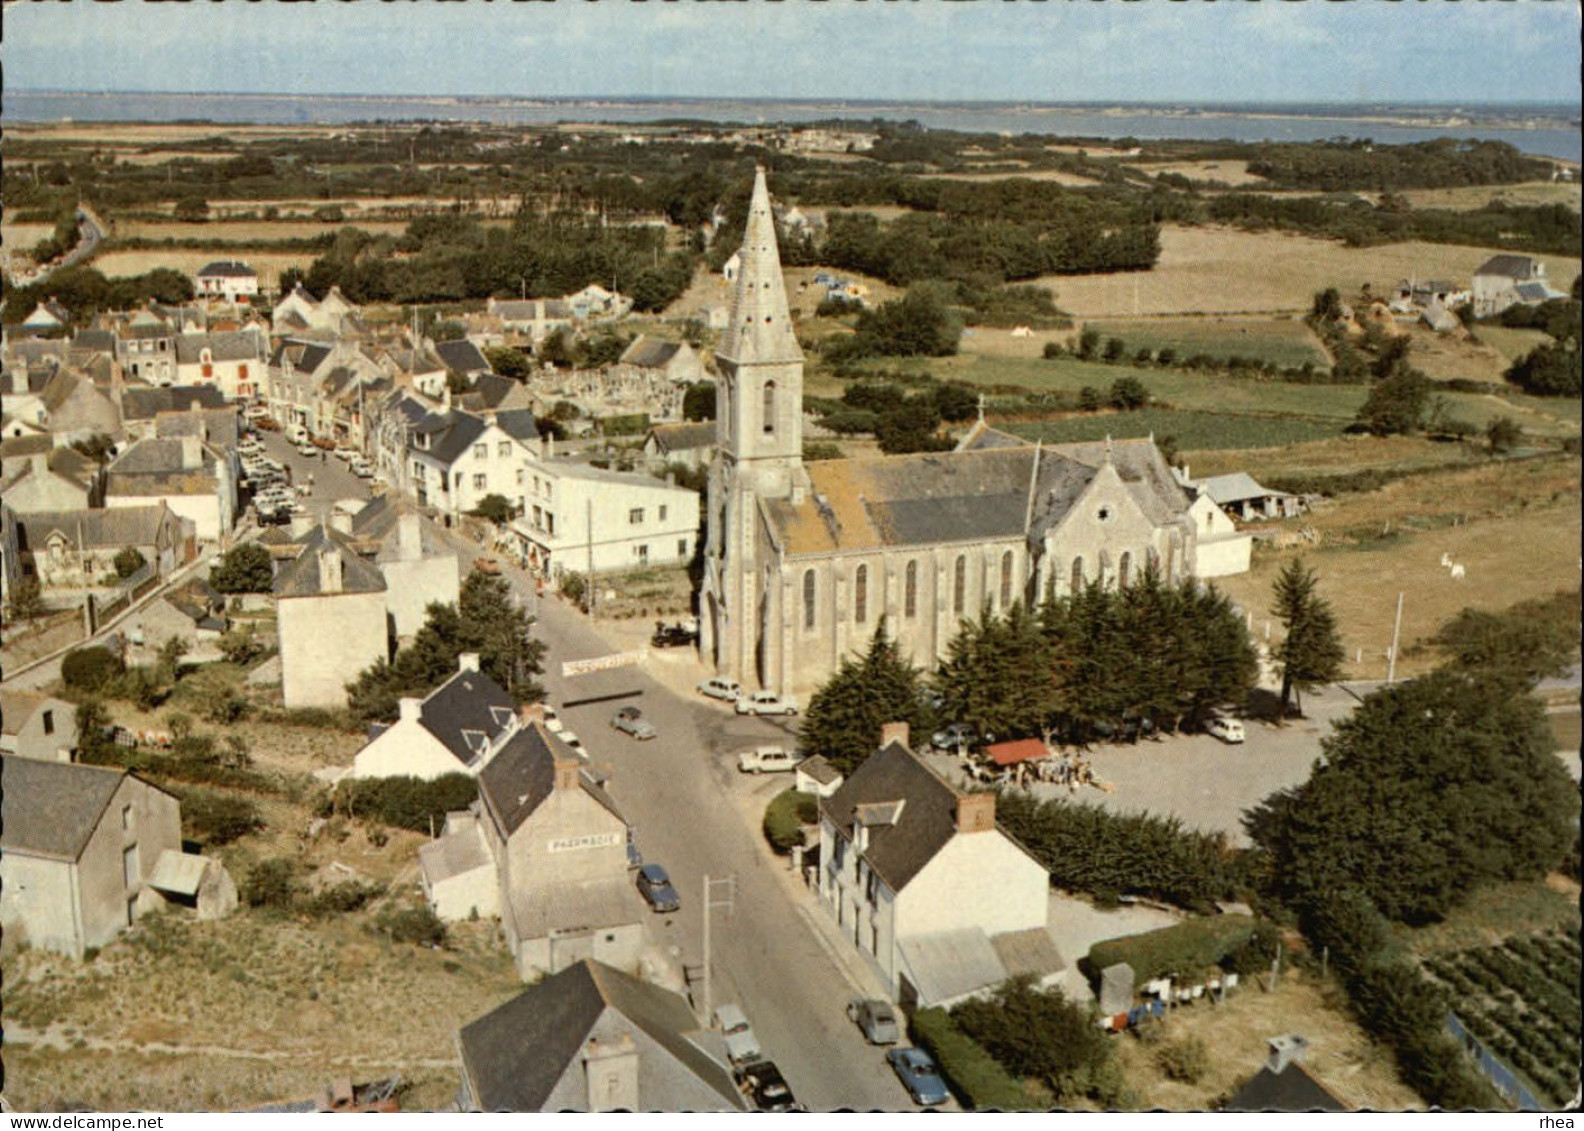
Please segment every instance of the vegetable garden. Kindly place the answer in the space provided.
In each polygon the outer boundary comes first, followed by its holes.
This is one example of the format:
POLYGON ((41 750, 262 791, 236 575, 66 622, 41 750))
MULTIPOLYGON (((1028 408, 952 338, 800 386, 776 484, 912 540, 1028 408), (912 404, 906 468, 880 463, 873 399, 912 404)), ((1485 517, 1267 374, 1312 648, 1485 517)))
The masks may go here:
POLYGON ((1580 1035, 1579 1027, 1581 950, 1578 936, 1560 931, 1510 938, 1498 946, 1469 949, 1440 956, 1426 962, 1426 970, 1451 992, 1454 1010, 1470 1033, 1503 1062, 1527 1079, 1541 1101, 1559 1108, 1571 1101, 1579 1085, 1580 1035))

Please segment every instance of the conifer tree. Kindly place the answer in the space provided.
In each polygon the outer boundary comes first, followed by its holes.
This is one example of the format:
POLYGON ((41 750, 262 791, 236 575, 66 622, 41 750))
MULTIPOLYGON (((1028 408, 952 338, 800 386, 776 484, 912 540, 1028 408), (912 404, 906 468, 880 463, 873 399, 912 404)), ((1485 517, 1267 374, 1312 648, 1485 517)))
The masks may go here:
POLYGON ((1275 583, 1273 613, 1286 629, 1286 637, 1276 650, 1275 657, 1283 672, 1279 717, 1285 720, 1294 691, 1302 692, 1335 680, 1340 673, 1345 654, 1330 603, 1317 592, 1317 576, 1297 558, 1285 567, 1275 583))
POLYGON ((850 774, 877 748, 882 725, 892 722, 907 722, 915 735, 927 729, 930 719, 920 680, 921 672, 902 657, 896 642, 887 636, 882 617, 863 657, 844 659, 839 668, 814 695, 809 703, 800 737, 800 748, 806 755, 823 755, 844 774, 850 774))

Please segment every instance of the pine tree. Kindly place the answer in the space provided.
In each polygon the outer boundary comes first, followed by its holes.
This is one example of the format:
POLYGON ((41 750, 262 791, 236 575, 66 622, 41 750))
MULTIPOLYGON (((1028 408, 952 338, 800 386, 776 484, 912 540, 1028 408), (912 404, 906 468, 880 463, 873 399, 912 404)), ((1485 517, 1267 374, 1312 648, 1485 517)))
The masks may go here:
POLYGON ((800 748, 808 755, 823 755, 844 774, 851 774, 877 746, 882 726, 891 722, 907 722, 913 732, 922 732, 928 727, 929 715, 922 693, 919 670, 902 658, 898 645, 886 636, 883 617, 862 658, 845 658, 836 673, 816 692, 809 703, 800 737, 800 748))
POLYGON ((1276 649, 1276 658, 1282 669, 1282 684, 1279 717, 1285 719, 1295 690, 1299 692, 1333 681, 1340 673, 1345 654, 1330 603, 1317 592, 1317 576, 1305 567, 1301 559, 1296 559, 1285 567, 1275 583, 1273 613, 1284 626, 1287 638, 1276 649))

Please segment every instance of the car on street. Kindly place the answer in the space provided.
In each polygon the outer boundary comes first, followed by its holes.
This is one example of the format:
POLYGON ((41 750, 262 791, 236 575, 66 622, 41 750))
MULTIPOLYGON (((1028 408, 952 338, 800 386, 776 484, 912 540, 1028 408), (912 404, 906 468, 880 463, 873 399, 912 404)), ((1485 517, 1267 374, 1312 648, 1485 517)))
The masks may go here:
POLYGON ((641 895, 656 913, 672 913, 680 910, 680 899, 665 869, 657 864, 644 864, 638 869, 636 884, 641 895))
POLYGON ((740 715, 774 715, 795 716, 798 712, 798 705, 795 699, 778 695, 769 691, 758 691, 735 699, 735 710, 740 715))
POLYGON ((868 1042, 875 1045, 895 1045, 901 1037, 895 1013, 890 1003, 876 999, 860 999, 850 1002, 847 1008, 847 1017, 856 1023, 868 1042))
POLYGON ((299 443, 294 447, 298 454, 306 457, 310 457, 317 454, 317 450, 311 444, 305 443, 299 443))
POLYGON ((932 1058, 924 1050, 916 1048, 899 1048, 887 1051, 886 1058, 915 1103, 924 1106, 934 1106, 944 1103, 949 1097, 948 1091, 932 1058))
POLYGON ((680 624, 668 624, 657 620, 655 631, 651 638, 652 647, 661 648, 690 646, 697 641, 697 633, 680 624))
POLYGON ((724 1004, 715 1009, 713 1023, 722 1033, 730 1061, 734 1065, 746 1065, 762 1060, 763 1054, 746 1016, 741 1008, 735 1004, 724 1004))
POLYGON ((1242 720, 1234 717, 1217 715, 1208 720, 1205 728, 1207 733, 1228 744, 1243 744, 1246 740, 1244 725, 1242 720))
POLYGON ((585 748, 580 738, 573 732, 563 727, 556 735, 567 747, 580 754, 586 753, 585 748))
POLYGON ((788 1084, 773 1062, 759 1061, 736 1070, 735 1078, 742 1093, 759 1112, 788 1112, 804 1110, 795 1100, 788 1084))
POLYGON ((742 694, 742 687, 735 681, 719 677, 713 677, 703 681, 697 685, 698 691, 707 697, 730 702, 737 700, 742 694))
POLYGON ((741 753, 738 759, 739 772, 752 774, 793 771, 802 759, 792 752, 777 746, 765 746, 741 753))
POLYGON ((953 750, 963 746, 975 746, 978 740, 973 728, 965 724, 953 723, 932 734, 931 743, 936 749, 953 750))
POLYGON ((359 457, 359 453, 355 449, 343 447, 337 447, 332 451, 335 457, 344 461, 349 462, 359 457))
POLYGON ((375 474, 375 470, 374 466, 362 458, 358 458, 351 462, 351 470, 354 475, 360 478, 366 479, 371 478, 375 474))
POLYGON ((267 526, 288 525, 291 520, 291 512, 284 510, 266 509, 258 512, 257 519, 260 526, 267 526))
POLYGON ((638 740, 646 740, 655 738, 657 733, 653 725, 643 718, 638 707, 628 706, 620 709, 611 720, 612 727, 638 740))

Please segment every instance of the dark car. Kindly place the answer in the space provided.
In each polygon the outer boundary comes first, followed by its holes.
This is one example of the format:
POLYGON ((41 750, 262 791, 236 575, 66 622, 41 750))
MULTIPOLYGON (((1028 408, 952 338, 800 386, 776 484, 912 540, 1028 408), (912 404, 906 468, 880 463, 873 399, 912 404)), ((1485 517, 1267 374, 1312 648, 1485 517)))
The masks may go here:
POLYGON ((930 1055, 919 1048, 890 1049, 886 1058, 914 1101, 921 1106, 933 1106, 946 1102, 949 1094, 930 1055))
POLYGON ((737 1082, 744 1096, 750 1100, 757 1110, 768 1112, 785 1112, 802 1110, 795 1100, 787 1083, 777 1067, 770 1061, 761 1061, 741 1068, 735 1074, 737 1082))
POLYGON ((257 521, 260 526, 288 525, 291 521, 291 515, 289 511, 284 509, 274 510, 267 509, 258 512, 257 521))
POLYGON ((656 622, 656 628, 651 640, 653 646, 659 648, 689 646, 697 642, 697 633, 690 630, 679 624, 668 625, 663 622, 656 622))
POLYGON ((672 913, 678 911, 680 907, 679 897, 665 869, 658 864, 646 864, 639 868, 636 881, 639 892, 655 912, 664 913, 672 913))

